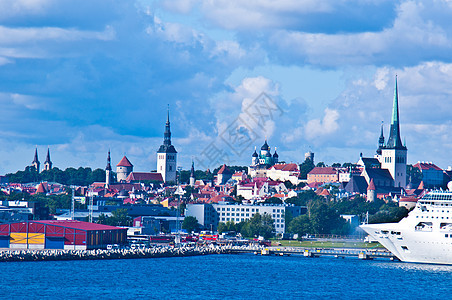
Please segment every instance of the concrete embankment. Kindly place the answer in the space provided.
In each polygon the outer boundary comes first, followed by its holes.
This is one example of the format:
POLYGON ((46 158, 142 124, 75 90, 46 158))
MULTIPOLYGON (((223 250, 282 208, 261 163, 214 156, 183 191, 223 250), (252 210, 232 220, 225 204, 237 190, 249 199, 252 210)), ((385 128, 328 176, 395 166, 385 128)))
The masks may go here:
POLYGON ((124 249, 104 250, 100 249, 96 250, 13 250, 0 252, 0 262, 29 261, 46 261, 69 260, 86 260, 109 259, 124 259, 147 258, 170 257, 192 256, 214 254, 225 254, 232 253, 234 247, 222 246, 218 246, 216 247, 177 247, 173 248, 169 247, 162 247, 139 249, 134 250, 130 249, 124 249))

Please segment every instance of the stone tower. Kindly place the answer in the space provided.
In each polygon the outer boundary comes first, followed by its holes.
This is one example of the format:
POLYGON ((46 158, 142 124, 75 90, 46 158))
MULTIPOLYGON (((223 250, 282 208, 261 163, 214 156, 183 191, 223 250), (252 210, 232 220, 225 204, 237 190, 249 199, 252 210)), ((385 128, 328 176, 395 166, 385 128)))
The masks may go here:
POLYGON ((392 118, 391 121, 389 138, 385 146, 381 148, 381 155, 378 156, 382 169, 388 169, 394 180, 394 187, 406 187, 406 174, 407 152, 406 146, 402 144, 400 134, 399 112, 398 105, 398 94, 397 77, 396 75, 395 83, 392 118))
POLYGON ((46 159, 44 163, 44 169, 42 170, 47 170, 47 171, 52 169, 52 163, 50 159, 50 151, 48 147, 48 149, 46 159))
POLYGON ((116 167, 117 171, 117 181, 120 182, 125 182, 128 176, 133 170, 133 166, 127 158, 125 155, 117 165, 116 167))
POLYGON ((170 182, 176 183, 177 152, 175 148, 171 143, 171 136, 169 116, 169 108, 168 106, 167 119, 164 134, 164 140, 162 144, 157 152, 157 172, 161 174, 163 179, 165 183, 170 182))
POLYGON ((40 163, 38 159, 38 157, 37 146, 35 149, 34 161, 33 159, 31 166, 35 167, 36 170, 39 174, 40 170, 40 163))
POLYGON ((367 191, 367 200, 368 202, 372 202, 375 201, 376 195, 376 189, 373 178, 372 178, 368 186, 367 191))

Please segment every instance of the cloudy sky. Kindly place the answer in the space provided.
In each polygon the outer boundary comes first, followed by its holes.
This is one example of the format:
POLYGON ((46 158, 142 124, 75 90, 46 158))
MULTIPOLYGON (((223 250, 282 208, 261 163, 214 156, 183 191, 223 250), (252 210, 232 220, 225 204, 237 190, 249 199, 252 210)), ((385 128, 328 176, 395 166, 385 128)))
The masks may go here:
POLYGON ((408 148, 408 162, 431 161, 444 168, 451 165, 452 139, 452 1, 334 0, 146 0, 126 1, 104 0, 0 0, 0 174, 22 170, 31 163, 36 145, 42 163, 49 146, 54 165, 60 168, 87 166, 104 169, 108 148, 112 153, 112 163, 116 164, 125 153, 139 172, 156 169, 156 151, 162 142, 167 107, 169 103, 173 143, 179 153, 179 165, 188 169, 193 158, 198 168, 216 167, 223 162, 235 165, 248 165, 255 146, 259 148, 267 137, 273 153, 275 146, 282 161, 302 162, 306 151, 314 151, 316 162, 356 162, 361 152, 368 157, 374 155, 383 120, 386 138, 391 117, 395 75, 398 75, 401 133, 408 148))

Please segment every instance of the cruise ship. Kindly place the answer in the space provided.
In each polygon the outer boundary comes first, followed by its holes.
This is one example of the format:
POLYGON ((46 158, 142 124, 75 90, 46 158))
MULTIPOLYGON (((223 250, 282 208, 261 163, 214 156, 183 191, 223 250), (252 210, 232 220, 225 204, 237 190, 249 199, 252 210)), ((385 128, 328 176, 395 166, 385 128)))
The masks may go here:
POLYGON ((373 238, 379 242, 399 259, 405 262, 445 264, 452 264, 452 193, 450 183, 448 191, 437 190, 432 191, 423 196, 417 203, 414 209, 403 219, 398 223, 364 224, 359 226, 364 230, 373 238))

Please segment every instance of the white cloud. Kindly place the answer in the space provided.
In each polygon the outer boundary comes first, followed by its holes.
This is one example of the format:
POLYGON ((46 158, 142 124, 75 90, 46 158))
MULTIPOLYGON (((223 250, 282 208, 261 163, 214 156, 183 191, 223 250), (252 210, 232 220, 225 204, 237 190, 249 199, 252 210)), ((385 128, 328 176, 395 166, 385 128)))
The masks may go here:
POLYGON ((35 28, 31 27, 27 28, 11 28, 3 26, 0 26, 0 45, 14 45, 47 40, 62 41, 73 41, 85 39, 107 40, 111 40, 115 38, 115 33, 112 27, 107 26, 104 31, 84 31, 73 29, 66 29, 54 27, 45 27, 35 28))
POLYGON ((324 112, 325 112, 324 116, 322 120, 318 119, 314 119, 307 122, 305 129, 305 134, 307 139, 315 142, 322 139, 326 136, 330 135, 338 130, 339 126, 337 121, 338 121, 340 115, 338 111, 332 109, 326 108, 324 112))

